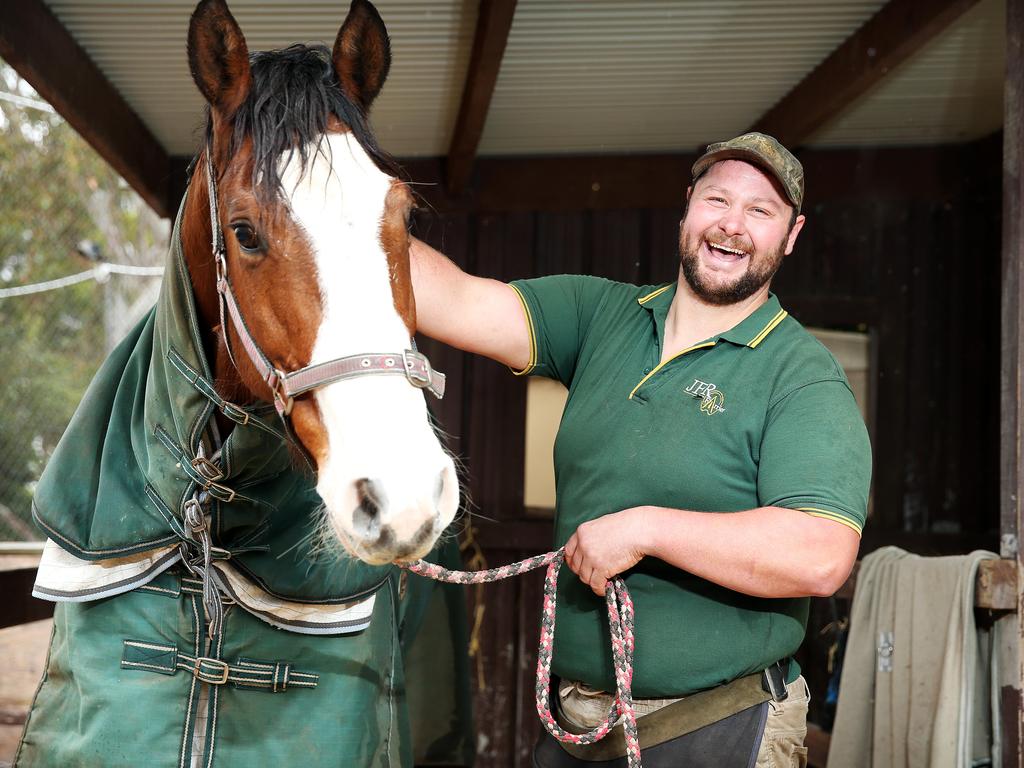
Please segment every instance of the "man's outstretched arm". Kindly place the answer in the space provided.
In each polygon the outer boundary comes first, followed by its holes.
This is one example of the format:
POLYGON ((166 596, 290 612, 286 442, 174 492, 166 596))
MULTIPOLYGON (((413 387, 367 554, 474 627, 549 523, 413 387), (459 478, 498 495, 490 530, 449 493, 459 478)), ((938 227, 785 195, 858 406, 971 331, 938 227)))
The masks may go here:
POLYGON ((488 357, 519 371, 526 367, 530 359, 530 340, 526 317, 519 297, 511 287, 501 281, 469 275, 441 253, 415 238, 410 238, 411 272, 415 296, 417 331, 456 348, 488 357))

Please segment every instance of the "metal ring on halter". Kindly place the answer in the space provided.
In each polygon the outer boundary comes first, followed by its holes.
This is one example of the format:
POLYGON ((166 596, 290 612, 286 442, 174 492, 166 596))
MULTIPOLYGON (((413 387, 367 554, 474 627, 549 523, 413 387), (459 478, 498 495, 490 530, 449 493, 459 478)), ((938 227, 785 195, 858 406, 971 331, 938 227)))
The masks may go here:
POLYGON ((286 375, 279 370, 274 369, 268 379, 267 383, 271 390, 275 406, 278 412, 283 416, 287 416, 291 413, 294 403, 294 397, 288 394, 286 375))
POLYGON ((279 393, 275 391, 275 404, 280 413, 285 416, 290 416, 294 403, 294 398, 289 397, 282 399, 279 393))

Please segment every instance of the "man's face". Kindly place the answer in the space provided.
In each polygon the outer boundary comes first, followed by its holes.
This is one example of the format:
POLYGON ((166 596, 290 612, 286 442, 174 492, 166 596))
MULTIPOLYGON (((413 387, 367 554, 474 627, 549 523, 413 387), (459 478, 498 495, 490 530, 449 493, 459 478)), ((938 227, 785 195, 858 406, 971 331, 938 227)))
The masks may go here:
POLYGON ((802 214, 791 223, 793 210, 767 174, 755 166, 739 160, 724 160, 712 165, 688 192, 687 210, 680 228, 681 270, 690 288, 697 297, 709 304, 726 305, 742 301, 766 288, 785 256, 791 252, 804 222, 802 214))

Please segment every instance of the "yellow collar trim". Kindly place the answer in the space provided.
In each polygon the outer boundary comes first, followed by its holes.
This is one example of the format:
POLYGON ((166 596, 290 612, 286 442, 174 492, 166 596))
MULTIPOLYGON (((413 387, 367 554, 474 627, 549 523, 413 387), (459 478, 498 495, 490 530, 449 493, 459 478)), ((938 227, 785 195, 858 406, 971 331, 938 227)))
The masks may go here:
POLYGON ((643 378, 633 389, 630 393, 627 399, 632 399, 635 393, 652 377, 666 365, 676 359, 692 351, 703 348, 715 346, 718 341, 709 341, 684 349, 658 365, 646 375, 643 378))
POLYGON ((671 283, 637 299, 638 304, 642 305, 661 294, 673 286, 675 284, 671 283))
POLYGON ((769 333, 777 327, 788 314, 787 311, 781 309, 756 336, 747 343, 747 347, 755 348, 766 338, 769 333))

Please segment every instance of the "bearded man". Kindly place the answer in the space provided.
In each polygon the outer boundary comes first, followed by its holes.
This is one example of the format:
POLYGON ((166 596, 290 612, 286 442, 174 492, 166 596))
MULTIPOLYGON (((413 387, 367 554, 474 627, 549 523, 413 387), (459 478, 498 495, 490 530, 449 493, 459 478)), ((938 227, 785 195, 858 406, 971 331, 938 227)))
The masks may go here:
MULTIPOLYGON (((694 165, 680 232, 680 274, 672 284, 640 287, 586 276, 552 276, 506 283, 467 275, 442 255, 416 240, 411 249, 419 330, 452 346, 501 361, 518 373, 555 377, 570 391, 555 446, 556 490, 555 546, 565 545, 567 566, 558 583, 552 707, 565 730, 583 732, 603 720, 613 699, 614 681, 603 597, 608 579, 622 574, 634 600, 636 618, 633 687, 645 764, 719 767, 804 765, 808 689, 791 657, 804 638, 810 596, 830 596, 845 582, 855 561, 866 513, 871 461, 866 429, 843 371, 832 355, 788 314, 769 290, 772 278, 802 231, 803 172, 798 160, 771 136, 748 134, 709 147, 694 165)), ((534 752, 536 766, 626 765, 621 732, 589 747, 560 745, 545 734, 534 752)))

